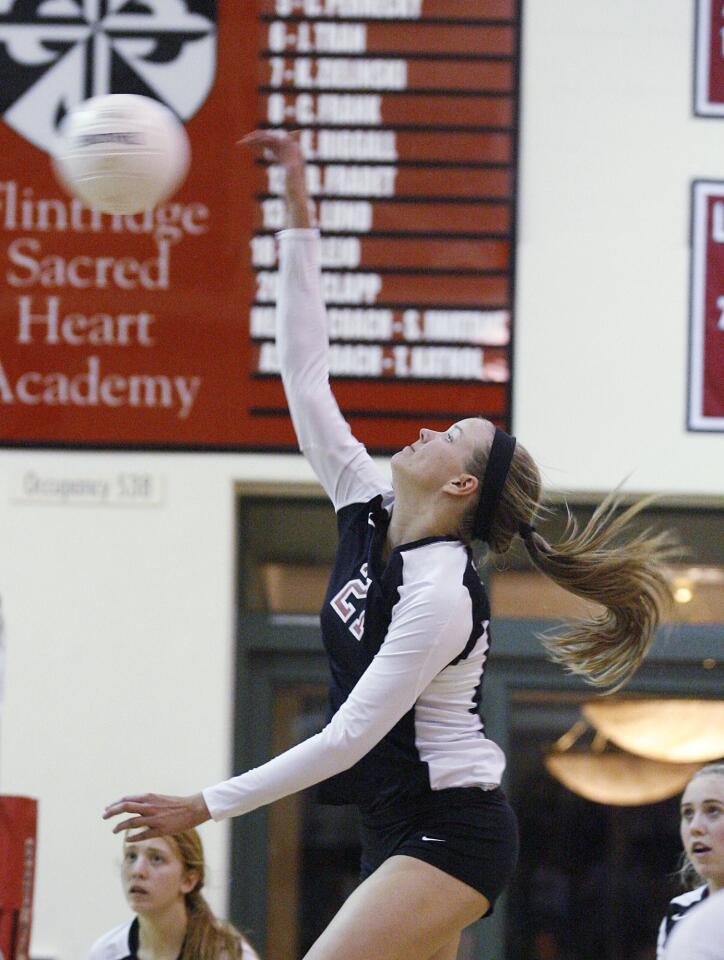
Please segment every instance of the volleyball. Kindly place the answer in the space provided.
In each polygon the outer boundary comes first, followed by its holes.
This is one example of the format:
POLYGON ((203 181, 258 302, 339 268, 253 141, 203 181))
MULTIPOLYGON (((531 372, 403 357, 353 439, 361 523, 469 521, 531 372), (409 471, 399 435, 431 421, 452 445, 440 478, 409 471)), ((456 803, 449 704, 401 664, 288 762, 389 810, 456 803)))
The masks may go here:
POLYGON ((167 198, 178 188, 186 175, 190 159, 189 141, 184 127, 172 111, 156 100, 144 96, 129 94, 110 94, 87 99, 67 114, 62 123, 60 139, 52 160, 56 175, 65 188, 89 207, 111 214, 134 214, 153 207, 167 198))

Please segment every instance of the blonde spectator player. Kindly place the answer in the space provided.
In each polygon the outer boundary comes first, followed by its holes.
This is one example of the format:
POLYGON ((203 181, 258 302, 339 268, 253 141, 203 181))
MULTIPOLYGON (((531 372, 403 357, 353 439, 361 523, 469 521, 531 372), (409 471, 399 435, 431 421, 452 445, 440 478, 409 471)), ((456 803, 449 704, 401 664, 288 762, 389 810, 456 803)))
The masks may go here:
POLYGON ((657 960, 667 957, 666 949, 668 940, 677 924, 711 895, 724 889, 724 761, 707 765, 694 774, 682 795, 680 829, 683 848, 683 864, 680 874, 683 885, 687 888, 686 892, 673 898, 660 925, 657 947, 657 960))
POLYGON ((134 916, 98 939, 91 949, 88 960, 221 960, 258 960, 257 955, 243 935, 231 925, 216 918, 202 893, 206 871, 202 842, 197 830, 191 829, 184 832, 131 844, 124 842, 121 874, 124 893, 134 916))

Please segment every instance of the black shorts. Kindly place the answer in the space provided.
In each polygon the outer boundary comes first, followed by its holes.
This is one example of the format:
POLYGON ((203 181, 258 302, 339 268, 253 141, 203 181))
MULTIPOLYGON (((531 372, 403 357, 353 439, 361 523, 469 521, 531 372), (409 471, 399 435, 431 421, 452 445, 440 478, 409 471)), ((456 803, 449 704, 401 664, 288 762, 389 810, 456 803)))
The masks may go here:
POLYGON ((518 853, 518 832, 515 814, 501 789, 485 790, 475 787, 464 787, 434 791, 414 800, 392 805, 382 813, 361 812, 361 838, 362 846, 361 879, 365 879, 390 856, 401 854, 417 858, 433 865, 477 890, 492 904, 486 916, 492 913, 494 903, 510 879, 516 866, 518 853))

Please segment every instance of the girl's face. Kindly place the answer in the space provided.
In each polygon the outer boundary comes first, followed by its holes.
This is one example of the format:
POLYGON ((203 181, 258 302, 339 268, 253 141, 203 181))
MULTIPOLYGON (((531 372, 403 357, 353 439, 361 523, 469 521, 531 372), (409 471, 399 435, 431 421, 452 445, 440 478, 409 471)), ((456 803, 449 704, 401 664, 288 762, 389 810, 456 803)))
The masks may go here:
POLYGON ((687 787, 681 800, 681 837, 686 854, 700 876, 706 880, 712 890, 724 888, 724 776, 714 774, 695 777, 687 787))
POLYGON ((147 914, 163 911, 177 903, 183 903, 185 894, 193 890, 198 878, 194 872, 185 869, 174 844, 165 838, 156 838, 125 845, 122 872, 122 880, 125 894, 131 909, 140 914, 147 914))
POLYGON ((448 430, 441 432, 423 428, 417 440, 394 455, 392 459, 393 474, 398 478, 404 478, 416 486, 436 490, 451 480, 465 474, 467 466, 477 449, 490 445, 494 431, 493 424, 479 418, 468 418, 456 422, 448 430))

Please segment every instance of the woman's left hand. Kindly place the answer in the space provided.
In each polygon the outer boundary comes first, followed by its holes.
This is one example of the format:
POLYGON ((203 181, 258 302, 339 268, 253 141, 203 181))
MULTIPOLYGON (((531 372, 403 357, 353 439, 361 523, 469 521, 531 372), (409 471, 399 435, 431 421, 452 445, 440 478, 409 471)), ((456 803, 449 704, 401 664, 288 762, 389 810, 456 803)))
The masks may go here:
POLYGON ((145 828, 143 832, 126 837, 126 842, 132 842, 181 833, 210 819, 210 814, 201 792, 187 797, 168 796, 152 794, 125 797, 105 808, 103 820, 125 813, 137 815, 119 823, 113 829, 114 834, 126 830, 145 828))

